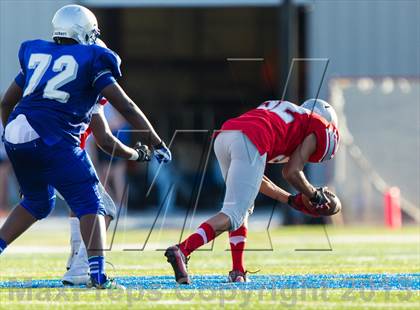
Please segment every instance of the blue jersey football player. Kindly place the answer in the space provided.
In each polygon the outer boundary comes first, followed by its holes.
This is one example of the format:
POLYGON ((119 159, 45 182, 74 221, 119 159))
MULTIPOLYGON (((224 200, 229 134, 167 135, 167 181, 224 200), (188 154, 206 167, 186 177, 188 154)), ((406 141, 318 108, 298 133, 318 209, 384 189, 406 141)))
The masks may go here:
POLYGON ((24 198, 19 205, 13 210, 0 230, 0 253, 35 222, 47 216, 53 208, 55 201, 54 188, 58 190, 79 219, 83 239, 88 248, 89 261, 92 286, 100 289, 122 287, 106 276, 104 264, 105 229, 104 214, 104 207, 98 188, 98 177, 86 152, 79 147, 79 137, 89 124, 93 107, 99 96, 104 96, 127 120, 134 128, 147 131, 154 156, 160 162, 170 162, 171 153, 142 112, 125 93, 115 80, 121 76, 119 56, 112 51, 95 44, 99 31, 96 18, 92 12, 82 6, 68 5, 58 10, 53 19, 53 42, 38 40, 23 42, 18 53, 21 70, 6 92, 1 105, 1 115, 5 128, 3 136, 7 153, 11 161, 24 198))

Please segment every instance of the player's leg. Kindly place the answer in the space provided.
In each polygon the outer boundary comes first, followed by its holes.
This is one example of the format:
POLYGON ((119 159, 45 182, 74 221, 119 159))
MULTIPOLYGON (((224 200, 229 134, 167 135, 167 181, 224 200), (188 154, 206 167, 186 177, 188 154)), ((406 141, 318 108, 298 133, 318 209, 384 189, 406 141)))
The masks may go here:
MULTIPOLYGON (((82 266, 84 261, 87 265, 87 252, 86 247, 83 241, 80 229, 80 222, 76 215, 72 211, 69 216, 70 230, 70 245, 71 249, 69 257, 66 265, 66 269, 69 270, 77 266, 82 266)), ((106 229, 108 229, 113 219, 113 217, 106 214, 105 219, 106 229)))
MULTIPOLYGON (((67 261, 66 266, 67 272, 71 267, 73 262, 78 255, 79 253, 79 249, 81 248, 82 240, 81 234, 80 231, 80 224, 79 220, 76 216, 71 210, 69 214, 70 232, 70 243, 71 249, 70 254, 67 261)), ((56 189, 55 192, 56 196, 60 198, 62 200, 64 200, 64 198, 56 189)), ((87 259, 86 257, 86 263, 87 269, 88 271, 88 266, 87 259)), ((87 254, 84 255, 87 256, 87 254)))
POLYGON ((36 221, 46 217, 54 207, 55 201, 54 189, 46 183, 43 172, 44 168, 42 159, 43 149, 43 145, 37 140, 32 142, 20 144, 11 144, 5 141, 5 147, 7 152, 19 184, 23 197, 21 202, 10 214, 0 230, 0 254, 10 244, 30 227, 36 221))
MULTIPOLYGON (((71 250, 67 265, 67 270, 62 279, 63 285, 75 285, 86 284, 89 280, 89 267, 88 256, 85 244, 82 239, 80 228, 80 221, 72 211, 69 220, 70 220, 71 242, 71 250)), ((108 229, 112 221, 116 216, 116 207, 112 199, 103 186, 99 183, 99 189, 105 209, 105 221, 106 229, 108 229)))
POLYGON ((64 285, 76 285, 85 284, 89 282, 89 266, 87 253, 86 248, 83 241, 80 229, 80 221, 72 211, 69 218, 70 228, 70 246, 71 248, 69 257, 67 261, 66 267, 67 271, 62 277, 62 281, 64 285))
MULTIPOLYGON (((206 243, 211 239, 211 240, 223 232, 229 229, 230 225, 229 219, 226 215, 222 213, 218 213, 200 226, 196 233, 191 236, 191 238, 188 238, 183 242, 182 246, 187 257, 195 248, 197 248, 206 243)), ((227 177, 229 169, 231 162, 231 156, 229 151, 226 147, 229 143, 225 141, 227 137, 221 138, 220 134, 216 139, 215 142, 214 148, 221 172, 225 183, 227 182, 227 177)))
POLYGON ((72 212, 70 212, 69 220, 70 226, 70 239, 71 253, 67 263, 67 271, 71 268, 73 260, 77 256, 82 243, 82 238, 80 230, 80 224, 79 220, 76 215, 72 212))
POLYGON ((10 164, 6 157, 3 157, 2 151, 2 147, 0 144, 0 214, 7 210, 8 203, 9 199, 8 190, 9 186, 8 186, 10 174, 10 164))
MULTIPOLYGON (((167 260, 173 267, 175 274, 176 281, 181 284, 189 284, 190 280, 188 276, 186 255, 180 250, 179 245, 168 248, 165 254, 167 260)), ((202 223, 195 233, 189 236, 184 242, 184 252, 186 247, 196 248, 206 243, 210 239, 215 239, 215 233, 212 227, 207 223, 202 223)), ((215 142, 215 150, 219 165, 221 169, 223 179, 226 181, 227 174, 230 163, 230 156, 228 153, 221 150, 218 153, 216 145, 221 144, 218 137, 215 142)), ((224 221, 227 226, 229 225, 228 221, 228 217, 222 214, 217 214, 215 222, 217 223, 224 221)))
POLYGON ((29 228, 34 223, 38 220, 24 208, 20 204, 14 208, 14 209, 9 215, 0 230, 0 255, 5 249, 9 245, 29 228))
POLYGON ((108 280, 105 271, 105 258, 104 251, 106 240, 106 230, 105 219, 100 207, 101 203, 100 200, 96 202, 90 202, 86 201, 87 208, 84 211, 83 209, 74 207, 76 203, 70 199, 69 203, 79 218, 80 222, 80 229, 83 243, 86 247, 90 274, 90 280, 92 281, 93 285, 101 288, 108 280))
MULTIPOLYGON (((70 224, 70 230, 71 236, 70 240, 72 252, 79 252, 79 247, 81 254, 86 253, 86 248, 81 236, 80 226, 80 222, 76 215, 72 212, 70 212, 69 220, 70 224)), ((105 219, 106 229, 108 230, 109 226, 116 216, 116 207, 112 199, 105 189, 101 183, 99 185, 99 189, 102 200, 104 204, 105 210, 105 219)), ((71 262, 70 262, 67 269, 70 269, 71 262)))
POLYGON ((216 237, 226 231, 235 231, 241 227, 248 215, 249 209, 258 194, 264 171, 265 163, 262 159, 255 165, 247 159, 242 158, 236 159, 232 159, 229 169, 226 181, 226 192, 222 210, 217 214, 209 219, 200 226, 196 233, 182 242, 179 246, 184 255, 188 256, 199 247, 211 241, 216 237))
MULTIPOLYGON (((105 218, 103 214, 86 213, 80 217, 80 225, 81 233, 83 240, 86 245, 87 250, 89 258, 89 263, 92 264, 91 257, 103 257, 99 260, 93 260, 93 262, 98 261, 102 261, 104 264, 104 251, 106 244, 106 231, 105 218)), ((102 282, 101 277, 105 276, 105 272, 99 268, 99 275, 98 275, 96 280, 100 283, 102 282), (100 273, 103 273, 102 276, 100 273)))
POLYGON ((231 252, 232 262, 232 269, 229 273, 228 278, 229 282, 246 282, 246 271, 244 261, 244 251, 246 243, 247 238, 248 226, 248 218, 246 218, 243 224, 237 230, 229 232, 229 240, 231 252))
MULTIPOLYGON (((69 221, 70 225, 70 229, 71 239, 70 237, 71 253, 67 265, 67 269, 70 269, 72 261, 78 253, 80 247, 80 252, 86 253, 86 248, 82 239, 80 229, 80 222, 76 215, 70 210, 69 221)), ((106 229, 108 229, 111 223, 116 216, 116 207, 112 199, 103 186, 99 183, 99 189, 104 205, 106 211, 105 216, 106 229)))
POLYGON ((223 207, 219 213, 200 225, 196 232, 191 235, 180 244, 169 248, 165 253, 174 270, 177 282, 183 284, 190 282, 186 266, 186 258, 194 251, 203 245, 211 241, 216 237, 225 231, 229 230, 233 231, 239 228, 243 223, 247 216, 249 207, 252 205, 258 193, 265 167, 265 156, 260 156, 254 145, 241 133, 229 132, 231 133, 222 133, 216 138, 215 145, 215 151, 219 161, 225 158, 230 159, 226 180, 226 192, 223 207))
MULTIPOLYGON (((248 227, 248 216, 241 227, 234 231, 229 232, 229 241, 231 250, 232 264, 232 268, 229 273, 228 278, 229 282, 242 282, 246 281, 246 276, 244 260, 244 251, 247 237, 248 227)), ((215 154, 220 154, 217 158, 222 175, 224 181, 226 182, 228 170, 230 163, 230 158, 225 157, 225 152, 220 151, 215 154)))
POLYGON ((80 227, 82 239, 86 245, 90 270, 90 279, 94 287, 101 288, 113 288, 118 287, 115 283, 106 276, 104 251, 106 238, 105 212, 99 189, 99 181, 93 166, 86 152, 77 147, 72 147, 57 145, 52 153, 51 159, 54 163, 55 169, 54 173, 50 176, 54 187, 62 194, 72 210, 80 220, 80 227), (66 158, 66 165, 63 165, 57 158, 66 158))

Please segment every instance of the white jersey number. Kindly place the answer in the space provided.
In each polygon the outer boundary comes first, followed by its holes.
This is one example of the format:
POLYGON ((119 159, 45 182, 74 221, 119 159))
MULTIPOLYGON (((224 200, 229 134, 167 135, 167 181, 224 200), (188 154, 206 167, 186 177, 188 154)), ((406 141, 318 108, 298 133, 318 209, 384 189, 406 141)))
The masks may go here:
POLYGON ((31 54, 28 65, 28 69, 34 69, 34 71, 25 90, 23 94, 23 98, 24 97, 31 94, 35 89, 38 85, 42 77, 45 73, 50 64, 52 56, 47 54, 31 54))
POLYGON ((287 101, 267 101, 262 104, 257 108, 260 109, 269 110, 275 113, 287 124, 288 124, 294 121, 294 118, 293 115, 289 113, 292 112, 300 114, 305 114, 309 112, 306 109, 287 101))
MULTIPOLYGON (((54 61, 52 71, 59 73, 48 81, 44 89, 43 98, 46 98, 58 101, 62 103, 66 103, 71 95, 65 91, 57 90, 62 86, 76 79, 78 68, 78 64, 72 55, 63 55, 54 61)), ((23 97, 30 95, 35 90, 46 71, 50 65, 52 56, 48 54, 31 54, 28 65, 28 69, 35 69, 24 92, 23 97)))

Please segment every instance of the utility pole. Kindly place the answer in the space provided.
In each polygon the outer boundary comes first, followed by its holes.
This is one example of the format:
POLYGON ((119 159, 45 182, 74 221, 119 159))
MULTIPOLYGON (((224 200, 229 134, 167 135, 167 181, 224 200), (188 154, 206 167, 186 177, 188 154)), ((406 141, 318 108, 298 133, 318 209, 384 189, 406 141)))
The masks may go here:
POLYGON ((280 99, 284 93, 285 95, 283 99, 286 99, 292 101, 298 99, 297 89, 296 84, 298 76, 298 63, 295 63, 294 67, 287 85, 286 85, 289 72, 294 57, 297 57, 296 52, 297 47, 296 14, 296 8, 292 0, 283 0, 282 4, 278 8, 278 34, 279 38, 278 43, 279 54, 281 57, 278 62, 279 66, 279 75, 278 95, 280 99))

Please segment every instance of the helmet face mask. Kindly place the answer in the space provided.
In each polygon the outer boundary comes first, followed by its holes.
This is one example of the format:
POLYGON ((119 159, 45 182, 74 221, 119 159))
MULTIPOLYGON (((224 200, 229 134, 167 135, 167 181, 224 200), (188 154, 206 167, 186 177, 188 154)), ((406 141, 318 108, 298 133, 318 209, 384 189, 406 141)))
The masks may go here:
POLYGON ((66 5, 58 10, 55 14, 52 20, 53 32, 52 39, 61 38, 67 38, 72 39, 83 45, 88 45, 95 44, 96 40, 100 33, 97 20, 95 16, 91 11, 84 7, 79 5, 66 5))
POLYGON ((93 29, 89 34, 85 34, 84 41, 85 41, 85 45, 90 45, 95 44, 100 34, 100 33, 99 29, 93 29))
POLYGON ((307 99, 301 106, 321 116, 331 124, 333 124, 336 128, 338 125, 338 119, 335 111, 333 107, 327 102, 321 99, 307 99))

